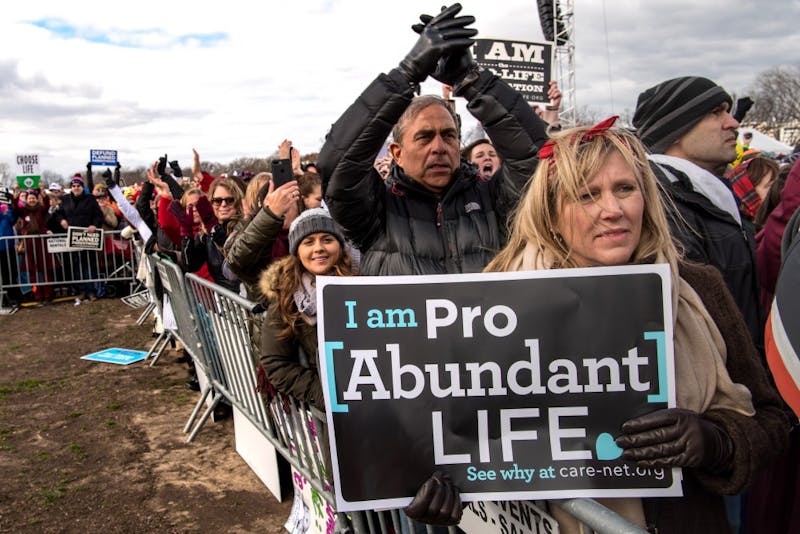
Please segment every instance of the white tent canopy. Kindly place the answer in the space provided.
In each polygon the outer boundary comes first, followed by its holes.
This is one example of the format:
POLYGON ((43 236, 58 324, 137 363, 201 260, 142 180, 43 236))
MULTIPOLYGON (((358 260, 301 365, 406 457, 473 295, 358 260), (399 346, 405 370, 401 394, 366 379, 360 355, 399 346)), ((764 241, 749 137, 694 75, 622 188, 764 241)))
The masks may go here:
POLYGON ((742 136, 746 132, 752 132, 753 136, 749 146, 749 148, 771 153, 778 155, 780 154, 785 155, 791 154, 793 147, 785 144, 775 139, 752 128, 743 128, 739 130, 739 143, 743 142, 742 136))

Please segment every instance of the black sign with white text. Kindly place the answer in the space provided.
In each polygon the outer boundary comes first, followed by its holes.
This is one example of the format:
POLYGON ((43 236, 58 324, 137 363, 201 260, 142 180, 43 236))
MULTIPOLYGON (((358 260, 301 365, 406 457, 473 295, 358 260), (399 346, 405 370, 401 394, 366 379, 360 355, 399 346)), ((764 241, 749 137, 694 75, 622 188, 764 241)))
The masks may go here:
POLYGON ((548 104, 547 92, 552 78, 553 52, 553 46, 551 42, 510 41, 495 39, 477 39, 472 49, 476 63, 482 67, 491 71, 524 96, 526 102, 548 104))
POLYGON ((420 485, 437 469, 449 472, 465 501, 488 500, 680 495, 679 470, 641 468, 623 461, 614 442, 622 423, 632 417, 674 405, 672 331, 669 271, 666 265, 653 265, 486 274, 394 277, 318 277, 320 366, 327 409, 338 511, 407 505, 420 485))
POLYGON ((93 250, 102 251, 104 243, 102 229, 97 229, 93 232, 89 232, 86 228, 69 226, 67 230, 67 246, 71 249, 93 250))

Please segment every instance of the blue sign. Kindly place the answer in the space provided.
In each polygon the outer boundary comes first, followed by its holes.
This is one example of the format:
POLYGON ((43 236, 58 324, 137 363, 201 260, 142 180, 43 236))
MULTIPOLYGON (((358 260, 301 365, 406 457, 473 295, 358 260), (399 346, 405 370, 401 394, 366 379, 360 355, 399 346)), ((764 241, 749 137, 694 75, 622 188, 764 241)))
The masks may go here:
POLYGON ((117 150, 104 150, 92 149, 90 152, 90 163, 94 166, 116 166, 117 162, 117 150))
POLYGON ((82 355, 81 359, 100 362, 126 365, 140 361, 145 359, 147 352, 117 348, 110 348, 83 356, 82 355))

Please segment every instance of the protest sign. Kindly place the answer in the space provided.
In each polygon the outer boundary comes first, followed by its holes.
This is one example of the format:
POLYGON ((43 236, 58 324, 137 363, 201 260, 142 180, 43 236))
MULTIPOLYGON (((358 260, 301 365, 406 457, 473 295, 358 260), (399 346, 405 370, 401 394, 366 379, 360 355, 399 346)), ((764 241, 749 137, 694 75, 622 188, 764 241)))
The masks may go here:
POLYGON ((317 277, 320 365, 326 404, 338 512, 407 505, 420 485, 437 469, 449 473, 465 501, 680 495, 680 471, 660 468, 647 469, 622 461, 615 441, 622 423, 633 417, 675 405, 669 268, 665 265, 652 265, 479 274, 393 277, 317 277))
POLYGON ((558 523, 551 515, 547 513, 545 504, 533 501, 511 501, 483 502, 469 502, 464 506, 462 519, 459 524, 459 528, 468 534, 482 534, 486 532, 515 533, 558 533, 558 523))
POLYGON ((547 93, 552 76, 553 54, 553 43, 547 42, 513 41, 494 39, 477 39, 473 49, 473 53, 476 63, 480 66, 489 70, 502 79, 521 94, 528 103, 550 104, 547 93))
POLYGON ((103 229, 97 229, 91 233, 85 228, 69 226, 67 230, 67 245, 70 249, 93 250, 102 251, 104 246, 103 233, 103 229))
POLYGON ((148 352, 118 348, 110 348, 100 351, 82 356, 81 359, 92 361, 122 365, 128 365, 145 359, 148 352))
POLYGON ((17 172, 17 183, 20 189, 34 189, 39 187, 40 179, 40 167, 38 154, 16 154, 17 172))
POLYGON ((46 248, 48 253, 51 254, 67 252, 71 250, 67 244, 67 235, 56 235, 58 236, 46 237, 46 248))
POLYGON ((0 186, 0 204, 4 204, 8 205, 11 204, 13 197, 13 192, 10 188, 6 187, 0 186))
POLYGON ((90 164, 94 166, 109 166, 114 167, 117 163, 117 156, 118 152, 115 150, 108 150, 92 149, 90 152, 90 164))

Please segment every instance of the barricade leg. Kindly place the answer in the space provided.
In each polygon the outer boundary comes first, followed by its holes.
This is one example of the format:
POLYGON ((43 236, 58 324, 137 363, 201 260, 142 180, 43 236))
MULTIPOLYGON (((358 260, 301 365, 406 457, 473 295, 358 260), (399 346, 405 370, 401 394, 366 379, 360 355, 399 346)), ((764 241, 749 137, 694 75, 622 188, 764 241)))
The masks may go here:
POLYGON ((203 391, 199 400, 195 406, 183 430, 184 433, 188 433, 191 429, 202 407, 212 390, 212 388, 209 384, 203 391))
POLYGON ((165 329, 162 333, 156 340, 151 348, 145 356, 146 361, 151 355, 155 355, 153 359, 149 365, 152 367, 157 361, 160 356, 166 348, 167 345, 172 337, 172 333, 165 329))
POLYGON ((156 306, 153 302, 149 302, 146 306, 144 310, 139 317, 136 322, 137 325, 140 326, 145 322, 151 313, 152 313, 156 306))
POLYGON ((222 394, 218 394, 213 397, 212 404, 207 408, 201 417, 197 424, 188 437, 186 441, 187 443, 191 443, 194 439, 218 404, 222 399, 222 394))

